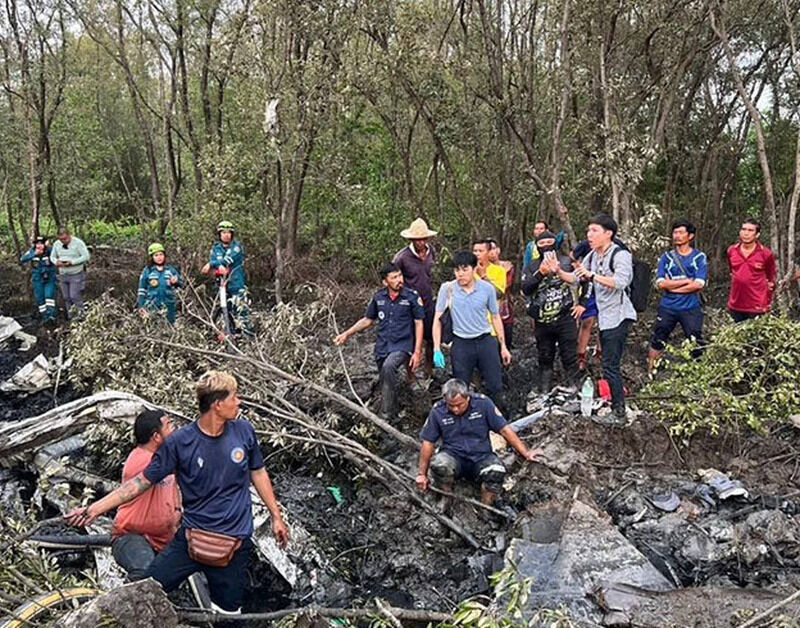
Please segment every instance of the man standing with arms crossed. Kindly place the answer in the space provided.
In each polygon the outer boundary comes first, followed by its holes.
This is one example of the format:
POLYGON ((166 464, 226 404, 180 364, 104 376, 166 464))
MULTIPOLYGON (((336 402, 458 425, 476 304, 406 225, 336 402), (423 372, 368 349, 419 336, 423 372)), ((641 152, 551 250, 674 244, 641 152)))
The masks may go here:
POLYGON ((774 292, 777 269, 774 255, 771 250, 759 242, 760 224, 756 219, 747 217, 741 225, 738 243, 729 247, 727 253, 728 264, 731 272, 731 286, 727 306, 733 320, 737 323, 769 313, 774 292))
POLYGON ((663 353, 666 343, 675 327, 679 322, 687 339, 694 339, 698 344, 698 348, 692 353, 695 358, 701 356, 702 332, 704 317, 700 295, 706 284, 708 273, 706 255, 693 247, 696 231, 695 225, 684 220, 675 222, 672 226, 672 238, 675 248, 663 254, 659 260, 656 283, 657 287, 663 292, 659 306, 648 358, 648 371, 652 372, 656 361, 663 353))

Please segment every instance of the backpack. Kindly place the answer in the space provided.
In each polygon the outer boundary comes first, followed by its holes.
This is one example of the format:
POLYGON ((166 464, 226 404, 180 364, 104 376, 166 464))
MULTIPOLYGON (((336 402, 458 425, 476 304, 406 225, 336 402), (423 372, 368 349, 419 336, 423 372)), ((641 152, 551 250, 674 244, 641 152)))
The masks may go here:
MULTIPOLYGON (((649 264, 633 256, 632 257, 633 276, 631 282, 625 290, 636 312, 640 313, 645 311, 650 297, 652 268, 649 264)), ((609 264, 609 269, 614 273, 614 259, 617 253, 621 250, 631 252, 627 245, 615 238, 614 242, 618 246, 612 253, 609 264)), ((594 255, 594 251, 590 254, 594 255)))

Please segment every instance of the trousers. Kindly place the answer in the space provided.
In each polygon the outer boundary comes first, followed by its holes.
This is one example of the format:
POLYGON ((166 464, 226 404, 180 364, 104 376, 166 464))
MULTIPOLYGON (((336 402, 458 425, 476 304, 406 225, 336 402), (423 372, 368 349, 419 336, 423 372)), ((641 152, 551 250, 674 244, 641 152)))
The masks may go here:
POLYGON ((78 274, 59 274, 60 287, 62 295, 68 315, 70 317, 70 311, 74 308, 80 313, 84 310, 83 296, 83 292, 85 288, 86 276, 86 272, 82 271, 78 274))
POLYGON ((600 331, 600 340, 602 351, 602 366, 604 378, 608 381, 612 396, 612 408, 624 408, 625 403, 624 396, 624 390, 621 371, 621 362, 630 325, 632 321, 627 319, 620 323, 617 327, 600 331))
POLYGON ((557 347, 566 379, 573 378, 577 372, 577 327, 574 319, 570 316, 569 312, 565 312, 553 322, 548 324, 536 323, 534 333, 537 341, 538 359, 539 366, 543 370, 551 370, 554 364, 557 347))
POLYGON ((500 410, 504 411, 503 386, 502 378, 503 372, 497 340, 488 333, 475 338, 467 339, 455 336, 452 344, 451 355, 453 370, 453 377, 460 379, 469 385, 476 366, 479 371, 488 395, 500 410))
POLYGON ((223 610, 233 612, 241 608, 246 588, 246 572, 253 543, 250 539, 244 539, 242 544, 227 567, 212 567, 196 562, 189 557, 185 528, 181 527, 171 543, 155 558, 146 571, 145 577, 151 577, 161 584, 165 592, 169 593, 174 590, 186 579, 195 572, 202 571, 205 575, 208 582, 211 600, 223 610))
POLYGON ((382 413, 385 418, 390 419, 397 413, 397 398, 398 370, 408 364, 411 355, 403 351, 395 351, 384 357, 377 360, 377 363, 380 374, 379 384, 381 392, 382 413))

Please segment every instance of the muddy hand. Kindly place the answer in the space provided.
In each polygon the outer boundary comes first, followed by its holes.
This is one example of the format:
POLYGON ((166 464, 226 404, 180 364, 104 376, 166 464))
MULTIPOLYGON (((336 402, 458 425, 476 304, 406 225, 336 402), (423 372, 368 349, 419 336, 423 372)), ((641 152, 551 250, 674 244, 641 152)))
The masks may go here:
POLYGON ((529 449, 525 455, 525 459, 529 462, 539 462, 543 455, 544 454, 543 449, 539 448, 534 449, 529 449))
POLYGON ((272 525, 274 537, 277 543, 282 549, 286 548, 289 542, 289 537, 290 537, 288 528, 282 519, 278 518, 273 520, 273 525, 272 525))
POLYGON ((429 480, 427 475, 419 474, 416 478, 415 482, 418 490, 421 492, 426 492, 429 486, 429 480))
POLYGON ((71 525, 77 527, 86 527, 92 524, 97 516, 92 513, 89 506, 83 508, 79 508, 72 511, 64 516, 65 520, 71 525))

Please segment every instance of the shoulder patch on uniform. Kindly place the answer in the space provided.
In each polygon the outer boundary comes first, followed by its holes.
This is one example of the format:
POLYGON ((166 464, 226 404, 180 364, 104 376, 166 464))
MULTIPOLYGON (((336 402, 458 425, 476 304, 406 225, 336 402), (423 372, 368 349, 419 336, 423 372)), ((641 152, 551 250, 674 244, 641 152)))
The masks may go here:
POLYGON ((417 302, 419 306, 424 306, 423 301, 421 297, 418 297, 417 300, 417 302))
POLYGON ((502 416, 502 414, 500 410, 495 406, 494 410, 496 415, 498 416, 502 416))
POLYGON ((241 250, 239 246, 237 245, 236 244, 233 248, 234 252, 239 252, 241 250))

